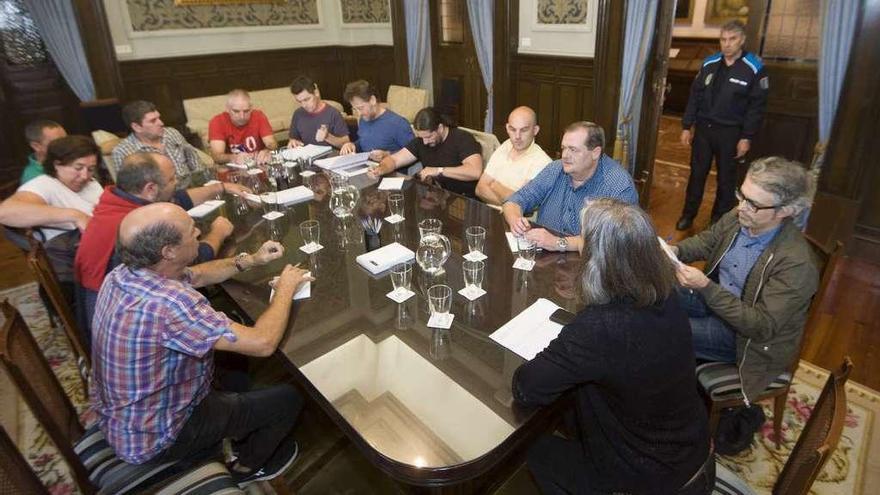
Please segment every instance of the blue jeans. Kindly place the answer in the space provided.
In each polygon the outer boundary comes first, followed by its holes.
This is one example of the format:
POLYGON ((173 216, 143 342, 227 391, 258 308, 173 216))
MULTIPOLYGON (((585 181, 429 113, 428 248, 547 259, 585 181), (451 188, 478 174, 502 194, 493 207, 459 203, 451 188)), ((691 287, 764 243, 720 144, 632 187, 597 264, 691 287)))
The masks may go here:
POLYGON ((697 292, 690 289, 678 288, 679 302, 688 314, 691 327, 696 358, 701 360, 736 363, 736 333, 728 324, 712 312, 701 295, 697 292))

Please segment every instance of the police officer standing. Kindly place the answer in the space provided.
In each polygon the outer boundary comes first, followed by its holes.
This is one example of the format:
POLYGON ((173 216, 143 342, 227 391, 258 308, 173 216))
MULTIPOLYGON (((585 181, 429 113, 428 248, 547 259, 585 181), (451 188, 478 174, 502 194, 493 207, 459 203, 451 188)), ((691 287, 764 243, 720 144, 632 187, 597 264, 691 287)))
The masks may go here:
POLYGON ((681 143, 692 146, 691 169, 683 212, 676 225, 677 230, 685 230, 691 227, 702 200, 705 182, 714 157, 717 169, 717 190, 712 212, 712 223, 735 206, 736 162, 744 158, 750 148, 752 139, 760 128, 766 104, 769 82, 759 57, 742 49, 746 39, 744 23, 734 20, 721 27, 720 42, 721 51, 706 58, 692 85, 688 102, 682 122, 681 143), (696 128, 692 137, 691 128, 694 124, 696 128))

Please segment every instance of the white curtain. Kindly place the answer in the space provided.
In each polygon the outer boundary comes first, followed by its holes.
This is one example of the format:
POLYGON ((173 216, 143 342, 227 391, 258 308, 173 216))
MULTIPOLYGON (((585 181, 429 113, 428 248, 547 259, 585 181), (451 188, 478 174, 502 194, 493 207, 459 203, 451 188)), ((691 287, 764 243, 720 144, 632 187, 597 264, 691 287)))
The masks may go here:
POLYGON ((819 105, 819 140, 826 143, 829 138, 837 107, 838 99, 846 72, 852 43, 857 26, 859 9, 862 2, 851 0, 822 0, 822 19, 821 50, 818 67, 819 105))
POLYGON ((404 5, 404 10, 409 70, 410 85, 414 87, 424 87, 426 67, 430 67, 431 63, 430 40, 430 13, 428 0, 405 0, 404 5))
POLYGON ((484 132, 493 133, 493 45, 494 2, 490 0, 467 0, 469 18, 478 60, 488 97, 484 125, 484 132))
POLYGON ((655 28, 658 0, 628 0, 626 5, 625 38, 622 66, 620 98, 617 135, 614 156, 632 174, 634 170, 639 121, 640 116, 638 110, 641 105, 642 95, 648 57, 655 28))
POLYGON ((95 99, 95 90, 93 81, 85 54, 75 14, 70 0, 23 0, 37 27, 49 53, 60 72, 71 89, 81 101, 90 101, 95 99))

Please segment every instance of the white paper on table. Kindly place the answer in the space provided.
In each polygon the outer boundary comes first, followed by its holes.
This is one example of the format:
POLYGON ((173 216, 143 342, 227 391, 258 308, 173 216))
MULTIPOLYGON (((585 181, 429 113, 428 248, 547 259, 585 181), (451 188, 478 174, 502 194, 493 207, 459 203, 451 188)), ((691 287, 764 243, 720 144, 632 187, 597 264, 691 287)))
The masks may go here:
POLYGON ((413 291, 402 288, 392 290, 392 291, 386 294, 387 297, 398 303, 402 303, 410 298, 416 294, 413 291))
POLYGON ((489 258, 483 253, 479 251, 473 251, 463 255, 463 258, 469 261, 483 261, 489 258))
POLYGON ((411 250, 400 244, 395 242, 382 247, 373 251, 357 256, 356 260, 358 264, 374 275, 384 272, 390 269, 395 265, 407 262, 415 258, 415 253, 411 250))
POLYGON ((473 286, 468 286, 458 291, 459 294, 471 301, 475 300, 487 293, 484 289, 473 286))
POLYGON ((322 146, 311 144, 309 144, 302 147, 294 148, 287 148, 282 151, 282 157, 286 160, 293 161, 298 159, 313 158, 320 156, 331 151, 333 147, 329 146, 322 146))
POLYGON ((247 174, 250 175, 258 175, 264 172, 259 168, 249 168, 251 169, 247 169, 247 174))
POLYGON ((203 186, 209 186, 222 183, 219 180, 213 179, 204 183, 203 186))
POLYGON ((432 328, 447 329, 451 328, 452 323, 454 319, 454 314, 448 313, 432 313, 426 325, 427 327, 432 328))
POLYGON ((517 253, 518 251, 518 245, 516 236, 511 232, 510 233, 509 231, 505 233, 510 249, 512 253, 517 253))
POLYGON ((266 213, 261 217, 267 220, 275 220, 284 216, 284 214, 280 212, 276 211, 271 211, 266 213))
POLYGON ((662 238, 658 236, 658 240, 662 248, 667 255, 674 263, 677 266, 682 264, 666 241, 662 238))
POLYGON ((224 165, 229 168, 239 169, 240 170, 246 170, 248 167, 246 165, 233 162, 228 162, 228 163, 224 165))
POLYGON ((289 205, 300 203, 312 200, 314 198, 314 194, 311 190, 304 186, 296 186, 276 193, 277 201, 282 204, 289 205))
POLYGON ((262 197, 258 195, 251 193, 244 192, 240 195, 243 197, 248 201, 259 204, 263 202, 264 201, 262 197))
POLYGON ((527 260, 518 256, 513 265, 512 264, 513 268, 525 271, 530 271, 534 268, 535 264, 535 260, 527 260))
POLYGON ((312 243, 305 244, 299 248, 299 249, 307 254, 312 254, 322 249, 324 247, 317 243, 311 242, 312 243))
POLYGON ((540 298, 504 325, 490 335, 491 339, 520 356, 528 360, 532 359, 554 339, 559 335, 563 325, 550 321, 550 315, 561 307, 546 299, 540 298))
POLYGON ((381 182, 378 187, 379 190, 401 190, 404 184, 404 178, 389 177, 383 178, 381 182))
POLYGON ((397 214, 395 214, 384 218, 384 220, 391 224, 395 224, 401 222, 406 218, 402 216, 397 214))
POLYGON ((311 177, 315 175, 315 172, 310 170, 305 170, 301 172, 300 171, 300 176, 303 177, 311 177))
POLYGON ((221 206, 224 202, 221 200, 210 200, 212 201, 207 201, 199 205, 188 210, 187 212, 191 217, 196 218, 201 218, 209 214, 214 211, 221 206))
POLYGON ((370 152, 363 152, 361 153, 355 153, 347 155, 343 155, 315 160, 313 165, 329 170, 333 170, 353 166, 359 164, 366 163, 369 159, 370 152))
POLYGON ((348 177, 352 177, 366 173, 370 170, 378 165, 375 162, 369 161, 361 163, 355 165, 343 168, 338 168, 333 171, 339 173, 348 177))
MULTIPOLYGON (((297 300, 311 297, 310 296, 310 289, 311 281, 304 281, 298 288, 293 295, 292 299, 297 300)), ((278 277, 274 277, 270 283, 273 287, 270 293, 269 301, 271 302, 273 300, 275 292, 274 287, 274 283, 277 281, 278 277)), ((303 275, 306 277, 311 276, 311 272, 307 272, 303 275)))

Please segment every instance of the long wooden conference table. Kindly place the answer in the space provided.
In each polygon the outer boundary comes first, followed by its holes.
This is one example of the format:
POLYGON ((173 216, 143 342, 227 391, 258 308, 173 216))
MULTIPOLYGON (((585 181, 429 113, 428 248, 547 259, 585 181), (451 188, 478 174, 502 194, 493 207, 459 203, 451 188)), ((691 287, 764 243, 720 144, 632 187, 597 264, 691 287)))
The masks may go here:
MULTIPOLYGON (((388 217, 388 194, 364 174, 352 178, 361 195, 353 216, 340 220, 329 211, 330 188, 327 176, 320 173, 310 179, 315 199, 288 207, 279 223, 284 256, 268 265, 245 272, 221 285, 225 291, 249 318, 256 320, 267 307, 270 294, 269 282, 287 262, 309 268, 316 280, 311 283, 310 297, 296 301, 286 336, 278 348, 288 371, 370 462, 404 486, 416 490, 484 493, 496 487, 519 464, 528 445, 558 417, 559 405, 530 411, 514 406, 511 393, 511 376, 524 359, 490 339, 489 335, 539 298, 546 298, 571 311, 575 310, 574 290, 579 258, 576 254, 538 253, 532 272, 512 268, 515 258, 505 237, 506 225, 499 211, 482 203, 414 180, 406 180, 401 192, 405 199, 405 221, 393 225, 383 221, 378 235, 381 246, 396 241, 416 252, 419 242, 418 221, 433 217, 443 221, 442 233, 450 238, 452 249, 443 275, 428 277, 413 263, 413 291, 417 294, 399 305, 385 295, 393 289, 389 276, 373 276, 354 261, 376 238, 366 240, 359 216, 388 217), (463 287, 462 256, 468 252, 464 231, 473 224, 487 228, 484 295, 472 302, 456 292, 463 287), (427 287, 442 282, 453 288, 453 324, 449 330, 428 328, 427 287), (310 219, 319 221, 321 250, 313 254, 303 253, 299 223, 310 219)), ((235 223, 235 243, 230 252, 252 251, 271 236, 260 207, 238 216, 229 197, 222 211, 235 223)))

